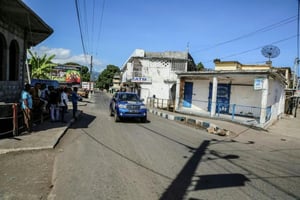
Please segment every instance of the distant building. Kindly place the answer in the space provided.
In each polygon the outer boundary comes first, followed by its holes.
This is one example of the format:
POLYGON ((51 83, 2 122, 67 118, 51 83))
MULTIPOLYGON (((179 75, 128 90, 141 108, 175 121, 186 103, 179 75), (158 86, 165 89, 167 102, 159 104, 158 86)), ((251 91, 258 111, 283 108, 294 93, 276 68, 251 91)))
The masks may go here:
POLYGON ((269 62, 265 64, 261 65, 245 64, 241 64, 240 62, 236 61, 222 61, 219 59, 215 59, 214 61, 215 67, 215 71, 235 70, 268 70, 272 68, 271 63, 269 62))
POLYGON ((184 112, 199 115, 205 115, 211 117, 219 117, 224 119, 235 120, 244 123, 261 127, 266 127, 273 121, 279 118, 284 113, 285 105, 285 98, 286 78, 281 74, 279 69, 273 68, 268 64, 264 65, 243 65, 235 61, 225 61, 215 60, 215 71, 183 72, 178 73, 178 78, 177 82, 179 90, 176 94, 175 109, 178 112, 184 112))
POLYGON ((141 49, 136 49, 133 53, 124 64, 122 68, 122 87, 127 89, 125 90, 135 91, 139 94, 141 98, 146 99, 149 97, 154 97, 158 98, 165 99, 175 100, 176 83, 177 77, 176 73, 181 72, 196 71, 196 66, 193 59, 189 53, 184 51, 184 52, 171 51, 161 52, 147 52, 141 49))
POLYGON ((119 74, 115 74, 113 78, 113 85, 109 88, 109 92, 112 93, 119 91, 120 91, 121 78, 119 74))

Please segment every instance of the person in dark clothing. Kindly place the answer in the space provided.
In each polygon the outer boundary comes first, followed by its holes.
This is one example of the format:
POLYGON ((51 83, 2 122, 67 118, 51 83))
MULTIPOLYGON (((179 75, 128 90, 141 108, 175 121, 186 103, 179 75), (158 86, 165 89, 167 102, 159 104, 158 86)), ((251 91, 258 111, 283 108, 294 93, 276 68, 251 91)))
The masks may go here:
POLYGON ((72 102, 73 110, 73 118, 76 119, 78 118, 76 118, 76 114, 78 107, 78 101, 79 97, 77 93, 78 89, 79 88, 75 87, 74 86, 71 98, 72 102))
POLYGON ((53 88, 55 87, 49 86, 49 92, 50 90, 49 99, 50 111, 51 121, 54 122, 59 120, 59 105, 58 107, 59 99, 59 95, 58 91, 53 88))

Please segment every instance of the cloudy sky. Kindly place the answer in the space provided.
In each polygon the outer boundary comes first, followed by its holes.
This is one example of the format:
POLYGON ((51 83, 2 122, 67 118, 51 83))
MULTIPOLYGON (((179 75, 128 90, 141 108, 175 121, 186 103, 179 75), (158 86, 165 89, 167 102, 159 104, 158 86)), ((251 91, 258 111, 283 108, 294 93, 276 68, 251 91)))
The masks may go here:
POLYGON ((148 51, 189 51, 196 63, 202 62, 206 68, 213 68, 213 62, 215 58, 238 61, 244 64, 260 64, 269 59, 264 57, 261 52, 262 48, 267 45, 276 45, 280 50, 280 55, 272 59, 274 67, 294 67, 294 61, 298 53, 297 47, 298 15, 298 0, 183 0, 87 0, 24 0, 24 3, 40 16, 54 30, 53 34, 33 49, 40 54, 56 55, 54 61, 59 63, 72 62, 89 65, 91 56, 93 56, 93 65, 95 70, 100 72, 110 64, 121 67, 135 49, 139 48, 148 51))

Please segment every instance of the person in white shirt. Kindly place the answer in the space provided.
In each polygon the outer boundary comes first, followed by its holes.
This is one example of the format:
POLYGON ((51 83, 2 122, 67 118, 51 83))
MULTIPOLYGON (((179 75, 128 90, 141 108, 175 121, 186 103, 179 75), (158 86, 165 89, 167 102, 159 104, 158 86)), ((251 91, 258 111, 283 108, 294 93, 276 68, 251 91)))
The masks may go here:
POLYGON ((44 83, 42 84, 41 85, 41 91, 40 100, 44 102, 42 106, 42 108, 43 112, 47 112, 48 110, 48 100, 49 92, 46 84, 44 83))
POLYGON ((65 122, 64 117, 65 113, 68 108, 67 104, 68 102, 67 88, 61 88, 61 92, 60 95, 61 99, 60 104, 59 103, 61 113, 60 114, 61 118, 61 122, 65 123, 66 121, 65 122))

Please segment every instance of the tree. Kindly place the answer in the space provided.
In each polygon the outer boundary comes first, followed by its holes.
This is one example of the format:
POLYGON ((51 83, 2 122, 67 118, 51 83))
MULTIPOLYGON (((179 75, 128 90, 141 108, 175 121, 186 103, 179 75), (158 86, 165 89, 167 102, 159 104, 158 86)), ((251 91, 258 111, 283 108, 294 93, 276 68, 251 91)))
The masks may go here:
POLYGON ((90 75, 89 68, 86 66, 81 66, 81 69, 82 81, 86 81, 86 82, 90 81, 90 75))
POLYGON ((29 50, 28 51, 31 57, 32 58, 28 59, 28 62, 31 67, 31 76, 32 78, 43 79, 50 79, 50 72, 53 66, 55 66, 57 65, 51 62, 53 61, 51 61, 55 56, 56 55, 52 55, 48 57, 47 56, 45 53, 42 57, 40 57, 36 54, 38 53, 34 53, 29 50))
POLYGON ((106 89, 108 90, 110 86, 111 86, 113 82, 113 78, 115 74, 119 74, 120 72, 120 68, 114 65, 107 65, 106 69, 102 71, 98 78, 97 83, 97 87, 98 87, 102 89, 106 89))
POLYGON ((201 63, 203 62, 199 62, 197 65, 197 69, 198 71, 202 71, 206 69, 205 68, 203 64, 201 63))

